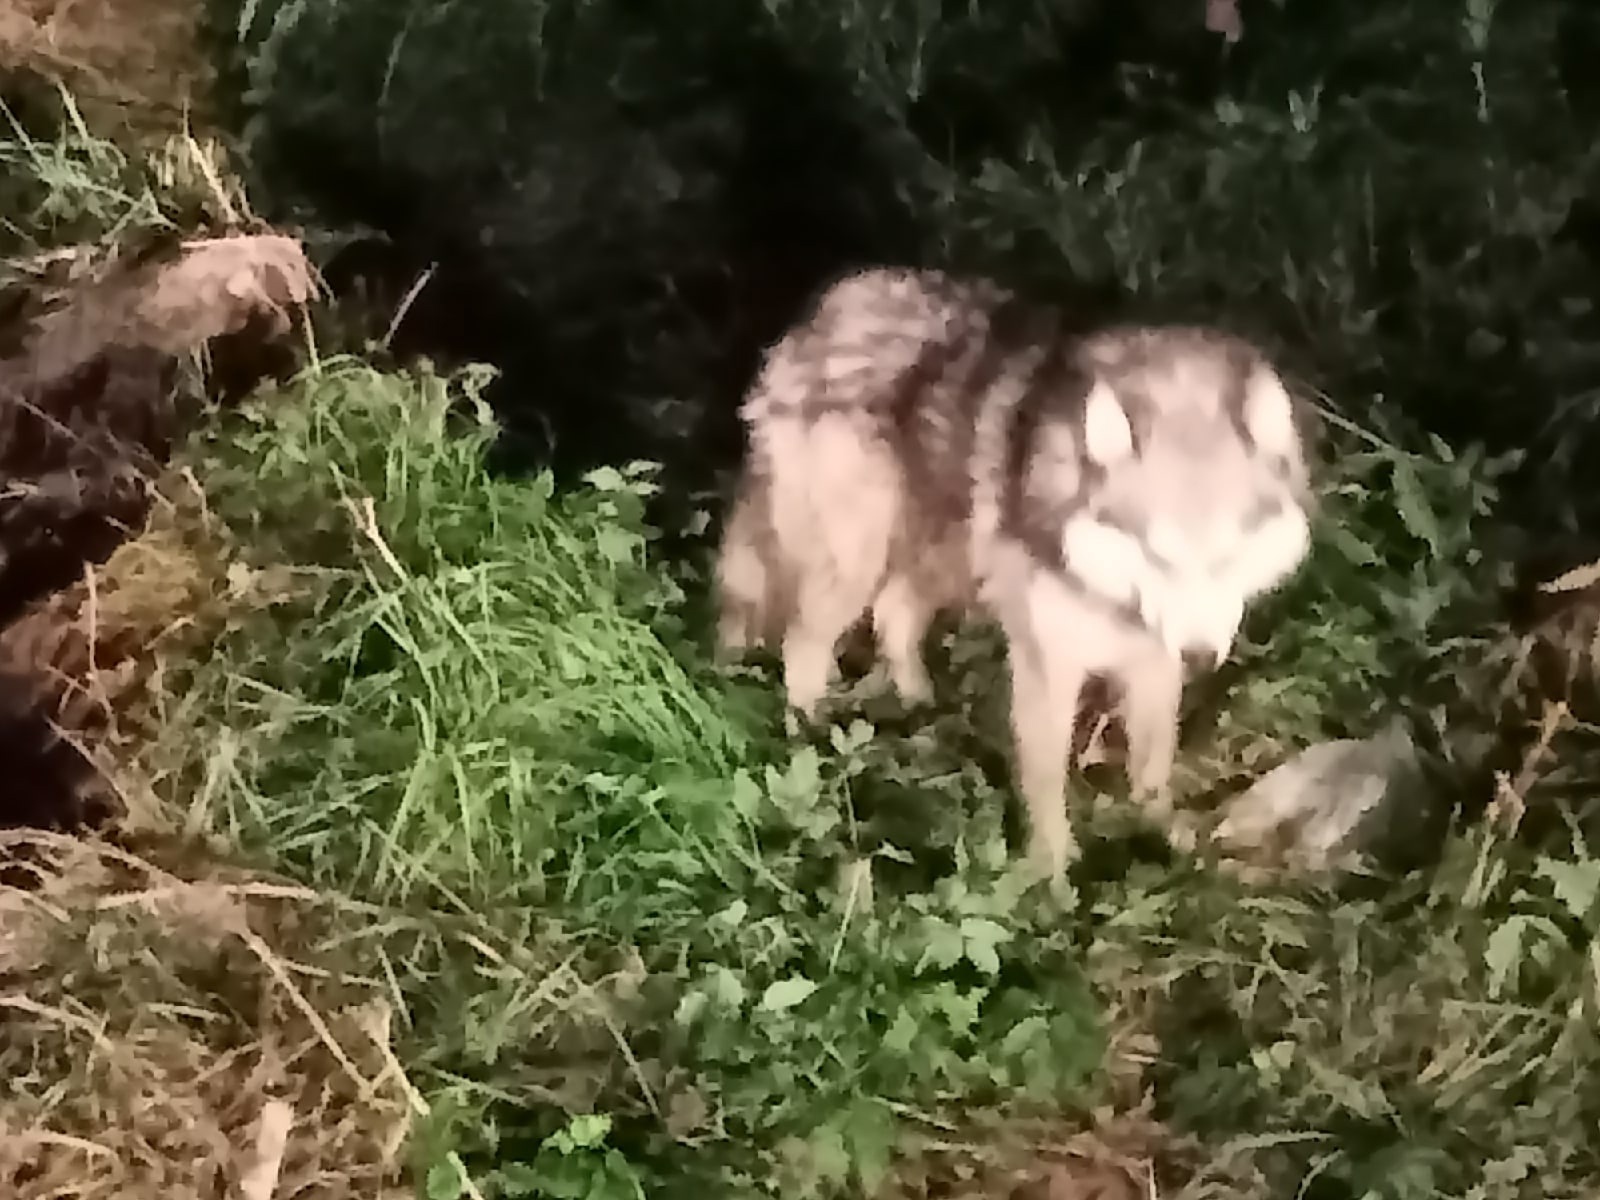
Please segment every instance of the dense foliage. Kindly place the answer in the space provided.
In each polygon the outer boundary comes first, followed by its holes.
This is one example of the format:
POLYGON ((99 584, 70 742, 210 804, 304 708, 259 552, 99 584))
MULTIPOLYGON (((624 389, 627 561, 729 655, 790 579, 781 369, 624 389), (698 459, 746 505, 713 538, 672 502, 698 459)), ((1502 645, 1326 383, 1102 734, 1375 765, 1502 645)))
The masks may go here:
MULTIPOLYGON (((299 1129, 352 1139, 344 1072, 404 1079, 412 1177, 427 1197, 989 1194, 1082 1131, 1153 1165, 1161 1195, 1491 1200, 1592 1195, 1600 1176, 1594 929, 1600 872, 1588 843, 1594 663, 1507 628, 1498 604, 1511 559, 1558 550, 1593 518, 1593 231, 1585 222, 1597 111, 1580 61, 1590 18, 1562 4, 1244 5, 1245 38, 1231 49, 1199 28, 1199 4, 708 5, 686 17, 627 2, 250 0, 220 9, 256 204, 344 236, 357 221, 386 229, 407 269, 438 261, 437 290, 418 296, 409 347, 495 361, 503 378, 330 354, 196 433, 175 464, 203 493, 207 535, 228 547, 217 640, 165 663, 136 771, 166 827, 292 882, 251 896, 275 912, 172 947, 118 915, 180 890, 173 875, 82 915, 79 939, 29 976, 0 1119, 91 1143, 113 1122, 85 1093, 72 1025, 46 1019, 89 1003, 126 1064, 202 1041, 230 1064, 271 997, 310 1024, 306 1045, 362 1045, 308 1084, 299 1129), (1323 403, 1327 441, 1315 554, 1302 577, 1253 616, 1237 661, 1195 705, 1180 776, 1191 798, 1234 785, 1308 743, 1405 722, 1429 757, 1414 807, 1459 819, 1401 847, 1391 877, 1244 881, 1156 845, 1133 813, 1087 811, 1089 855, 1069 887, 1052 896, 1017 875, 998 649, 981 635, 940 638, 937 712, 914 720, 864 689, 839 724, 807 735, 785 725, 770 671, 710 664, 699 470, 732 460, 726 413, 758 346, 828 269, 871 256, 961 265, 1121 311, 1217 320, 1268 340, 1323 403), (561 435, 554 471, 491 472, 493 450, 542 443, 545 425, 561 435), (1572 669, 1560 694, 1523 668, 1556 660, 1572 669), (348 1022, 371 1007, 393 1014, 380 1035, 348 1022), (659 529, 659 489, 681 524, 659 529)), ((55 141, 0 141, 30 216, 16 231, 30 249, 175 222, 171 162, 133 161, 68 126, 55 141)))
MULTIPOLYGON (((477 326, 508 316, 507 330, 472 345, 514 369, 531 337, 544 410, 609 387, 633 408, 729 404, 754 350, 839 262, 878 257, 992 270, 1101 305, 1116 292, 1135 311, 1215 317, 1270 338, 1349 415, 1364 418, 1374 403, 1449 440, 1535 448, 1538 488, 1517 489, 1516 503, 1548 527, 1571 525, 1591 458, 1587 397, 1593 388, 1592 202, 1596 107, 1581 48, 1596 45, 1592 16, 1557 0, 1517 6, 1430 4, 1338 10, 1311 0, 1244 6, 1249 33, 1232 47, 1200 27, 1200 3, 1031 2, 1015 9, 900 2, 876 7, 713 4, 691 22, 627 1, 395 5, 373 0, 317 5, 262 0, 234 18, 252 142, 268 195, 310 194, 331 211, 380 225, 473 281, 477 326), (759 295, 760 317, 734 318, 759 295)), ((680 413, 665 422, 680 435, 695 424, 680 413)))

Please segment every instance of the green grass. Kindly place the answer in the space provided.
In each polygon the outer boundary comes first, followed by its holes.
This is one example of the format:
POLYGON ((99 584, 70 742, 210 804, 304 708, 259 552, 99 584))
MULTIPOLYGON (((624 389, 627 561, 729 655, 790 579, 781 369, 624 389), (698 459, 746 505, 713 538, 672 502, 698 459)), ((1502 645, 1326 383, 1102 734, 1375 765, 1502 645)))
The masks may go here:
MULTIPOLYGON (((1397 852, 1402 875, 1250 883, 1152 848, 1129 812, 1087 815, 1089 858, 1063 895, 1025 887, 1009 786, 1001 667, 992 637, 942 638, 937 711, 914 720, 867 693, 815 736, 786 733, 771 665, 724 673, 709 663, 702 562, 667 567, 643 518, 650 468, 611 469, 574 491, 490 476, 480 375, 395 374, 335 356, 202 429, 180 453, 233 552, 227 626, 205 653, 166 661, 149 743, 131 766, 169 826, 200 840, 90 871, 59 846, 41 869, 48 905, 0 897, 56 936, 50 953, 6 964, 3 1122, 104 1146, 125 1128, 163 1173, 201 1155, 171 1113, 201 1114, 211 1153, 249 1138, 250 1098, 294 1079, 296 1177, 377 1187, 405 1112, 407 1181, 428 1196, 850 1195, 936 1176, 962 1194, 999 1194, 1005 1173, 1150 1095, 1148 1143, 1163 1195, 1478 1200, 1592 1196, 1600 1182, 1596 858, 1572 815, 1594 762, 1594 729, 1558 712, 1548 748, 1529 732, 1556 697, 1529 688, 1498 610, 1511 460, 1418 435, 1432 421, 1490 434, 1581 402, 1579 262, 1552 240, 1561 202, 1587 167, 1548 101, 1547 38, 1530 16, 1377 16, 1285 55, 1276 83, 1154 135, 1108 123, 1073 164, 1043 115, 1028 151, 947 173, 937 211, 948 251, 1106 272, 1174 311, 1212 310, 1271 331, 1301 371, 1332 393, 1316 548, 1301 578, 1254 613, 1223 693, 1199 706, 1180 770, 1187 794, 1240 783, 1300 746, 1405 720, 1431 756, 1414 808, 1473 818, 1397 852), (1423 87, 1317 87, 1348 52, 1427 47, 1423 87), (1474 337, 1510 311, 1527 315, 1520 367, 1474 337), (1451 131, 1425 171, 1409 129, 1451 131), (221 861, 280 879, 244 884, 221 861)), ((156 173, 78 129, 53 144, 7 140, 26 250, 135 227, 187 226, 156 173)), ((908 91, 919 64, 897 8, 850 55, 880 96, 908 91)), ((1571 416, 1529 453, 1547 488, 1517 493, 1518 517, 1577 507, 1560 473, 1588 434, 1571 416)), ((68 1184, 102 1169, 57 1147, 68 1184)), ((925 47, 948 70, 959 39, 947 30, 925 47)))
MULTIPOLYGON (((669 1195, 694 1186, 697 1175, 733 1182, 885 1170, 897 1128, 981 1102, 1084 1098, 1105 1036, 1075 953, 1073 931, 1046 897, 1025 897, 1000 831, 1004 799, 956 755, 872 747, 864 721, 838 729, 824 749, 774 739, 775 697, 720 680, 674 619, 682 596, 645 565, 649 533, 640 523, 646 471, 601 472, 584 491, 556 498, 547 482, 501 483, 482 470, 488 424, 447 434, 447 405, 472 395, 473 381, 382 375, 353 360, 333 360, 212 427, 189 455, 213 510, 263 565, 295 565, 306 593, 232 633, 183 689, 183 707, 199 727, 169 719, 174 736, 199 749, 164 785, 174 802, 198 795, 199 817, 252 857, 379 910, 479 928, 493 946, 515 945, 523 967, 484 974, 483 952, 458 947, 397 963, 380 935, 365 948, 414 1022, 406 1046, 419 1076, 515 1140, 555 1132, 557 1105, 531 1105, 519 1079, 567 1075, 549 1094, 615 1118, 611 1135, 669 1195), (940 830, 913 850, 947 845, 955 873, 925 872, 863 815, 894 800, 940 830), (786 1138, 808 1146, 799 1163, 781 1164, 786 1138)), ((472 1163, 493 1161, 479 1134, 460 1147, 472 1163)))
MULTIPOLYGON (((648 471, 604 471, 575 493, 491 478, 480 463, 493 428, 472 402, 477 376, 387 375, 337 358, 209 428, 184 456, 256 567, 294 565, 301 594, 242 623, 184 683, 156 759, 175 763, 162 791, 245 853, 371 914, 348 938, 349 969, 380 980, 407 1021, 400 1052, 435 1113, 416 1149, 432 1195, 456 1195, 455 1153, 487 1195, 681 1195, 695 1188, 828 1195, 847 1182, 870 1188, 921 1134, 1053 1111, 1082 1111, 1114 1094, 1108 1040, 1135 1028, 1161 1045, 1147 1077, 1172 1128, 1200 1138, 1213 1176, 1233 1182, 1259 1171, 1266 1195, 1315 1174, 1341 1195, 1516 1195, 1472 1188, 1517 1170, 1563 1196, 1600 1166, 1581 1130, 1596 1111, 1591 985, 1567 934, 1589 918, 1600 869, 1589 861, 1532 867, 1492 831, 1455 836, 1438 870, 1391 889, 1237 885, 1207 868, 1163 864, 1103 825, 1081 891, 1062 898, 1027 889, 1003 830, 1007 793, 973 764, 1004 745, 993 711, 998 664, 969 640, 944 678, 960 698, 923 727, 849 717, 815 741, 784 739, 773 686, 714 672, 678 588, 648 562, 652 533, 640 523, 648 471)), ((1276 650, 1252 649, 1260 676, 1228 705, 1215 745, 1293 743, 1321 732, 1320 706, 1369 691, 1417 674, 1402 611, 1427 615, 1485 495, 1460 486, 1474 468, 1382 450, 1349 459, 1329 503, 1351 506, 1328 530, 1299 601, 1313 613, 1276 650), (1440 557, 1431 571, 1420 534, 1382 594, 1398 607, 1388 623, 1361 616, 1350 542, 1392 508, 1374 499, 1373 480, 1415 469, 1440 557)))

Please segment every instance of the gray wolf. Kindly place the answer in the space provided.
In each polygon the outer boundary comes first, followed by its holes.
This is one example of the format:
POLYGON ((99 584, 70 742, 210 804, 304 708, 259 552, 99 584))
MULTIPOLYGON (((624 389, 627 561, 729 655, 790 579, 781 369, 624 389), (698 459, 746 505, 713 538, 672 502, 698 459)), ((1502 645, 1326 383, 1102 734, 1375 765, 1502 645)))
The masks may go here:
POLYGON ((911 703, 930 695, 921 645, 930 620, 943 609, 974 611, 998 621, 1007 639, 1018 786, 1030 811, 1034 853, 1058 873, 1076 850, 1063 799, 1078 700, 1091 676, 1118 684, 1133 789, 1167 811, 1184 677, 1227 658, 1248 603, 1292 576, 1308 552, 1310 499, 1304 441, 1295 402, 1262 351, 1221 330, 1179 325, 1078 329, 1062 311, 1030 303, 994 283, 907 269, 877 268, 838 280, 769 352, 741 407, 751 450, 722 541, 717 571, 725 651, 779 640, 788 701, 809 717, 826 695, 840 636, 867 614, 896 688, 911 703))

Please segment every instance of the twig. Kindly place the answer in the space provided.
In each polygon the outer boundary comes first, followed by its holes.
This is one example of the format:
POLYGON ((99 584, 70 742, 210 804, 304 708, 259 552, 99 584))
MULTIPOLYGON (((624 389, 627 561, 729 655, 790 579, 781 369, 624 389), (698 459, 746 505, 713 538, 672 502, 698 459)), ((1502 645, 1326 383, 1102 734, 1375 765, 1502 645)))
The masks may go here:
POLYGON ((295 985, 288 970, 261 938, 257 935, 241 920, 235 932, 285 992, 293 1006, 298 1009, 331 1055, 336 1059, 357 1087, 363 1101, 370 1103, 374 1097, 373 1085, 344 1050, 320 1015, 295 985))
POLYGON ((436 272, 437 264, 431 264, 411 285, 396 308, 381 343, 384 349, 388 349, 401 323, 418 296, 436 272))
POLYGON ((257 1124, 254 1162, 241 1179, 239 1189, 242 1200, 270 1200, 276 1188, 289 1133, 294 1115, 291 1106, 282 1100, 272 1099, 263 1105, 257 1124))

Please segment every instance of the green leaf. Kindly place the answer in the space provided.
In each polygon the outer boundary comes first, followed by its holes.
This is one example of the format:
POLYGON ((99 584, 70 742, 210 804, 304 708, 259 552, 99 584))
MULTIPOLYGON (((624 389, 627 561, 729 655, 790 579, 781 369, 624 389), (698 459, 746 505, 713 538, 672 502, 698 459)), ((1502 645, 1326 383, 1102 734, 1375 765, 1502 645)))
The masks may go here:
POLYGON ((1404 525, 1412 535, 1425 542, 1436 557, 1442 552, 1442 538, 1437 518, 1427 500, 1421 480, 1409 458, 1398 458, 1393 465, 1392 476, 1396 509, 1404 525))
POLYGON ((493 1175, 503 1195, 511 1197, 536 1196, 542 1189, 542 1180, 538 1171, 531 1164, 514 1162, 497 1169, 493 1175))
POLYGON ((622 473, 612 466, 606 465, 595 469, 589 472, 583 477, 584 481, 600 491, 621 491, 626 489, 627 482, 622 473))
POLYGON ((1359 1080, 1311 1056, 1304 1060, 1318 1092, 1339 1107, 1363 1120, 1376 1120, 1391 1113, 1392 1107, 1381 1085, 1371 1080, 1359 1080))
POLYGON ((434 1163, 428 1170, 425 1178, 424 1189, 427 1200, 456 1200, 464 1193, 464 1184, 460 1173, 454 1164, 447 1160, 434 1163))
POLYGON ((962 921, 962 937, 966 943, 966 960, 985 974, 1000 974, 1000 957, 994 949, 1011 940, 1011 931, 985 917, 964 917, 962 921))
POLYGON ((1550 883, 1557 899, 1574 919, 1583 920, 1591 912, 1600 893, 1600 860, 1573 862, 1544 858, 1539 858, 1534 865, 1535 873, 1550 883))
POLYGON ((953 985, 943 984, 935 990, 935 999, 953 1034, 962 1035, 968 1033, 976 1022, 983 1001, 987 993, 985 989, 974 989, 964 993, 958 991, 953 985))
POLYGON ((785 793, 791 798, 798 800, 812 800, 820 793, 820 759, 815 747, 804 746, 794 752, 784 776, 785 793))
POLYGON ((1023 1057, 1034 1049, 1038 1042, 1048 1034, 1048 1023, 1042 1015, 1034 1014, 1019 1021, 1004 1037, 1000 1046, 1000 1054, 1002 1058, 1014 1060, 1023 1057))
POLYGON ((674 1015, 674 1023, 681 1027, 687 1027, 693 1024, 696 1019, 704 1010, 709 1002, 709 998, 704 991, 697 989, 684 994, 677 1005, 674 1015))
POLYGON ((905 865, 914 864, 916 860, 910 852, 900 848, 891 842, 885 841, 874 851, 874 857, 887 859, 891 861, 905 865))
POLYGON ((894 1054, 903 1055, 908 1054, 919 1029, 917 1020, 908 1009, 901 1008, 885 1035, 883 1042, 884 1049, 894 1054))
POLYGON ((743 981, 734 973, 726 967, 718 966, 713 970, 710 980, 710 991, 713 997, 721 1007, 738 1011, 743 1007, 747 994, 743 981))
POLYGON ((635 532, 613 525, 601 527, 596 536, 596 543, 601 554, 609 563, 618 564, 632 561, 636 550, 642 544, 642 540, 635 532))
POLYGON ((991 919, 980 917, 967 917, 962 919, 960 926, 961 935, 970 943, 981 943, 992 947, 1009 942, 1012 938, 1012 932, 991 919))
POLYGON ((877 1195, 890 1169, 898 1130, 894 1117, 886 1107, 879 1103, 869 1102, 855 1105, 847 1127, 850 1150, 863 1191, 868 1195, 877 1195))
POLYGON ((1000 970, 1000 957, 994 949, 1011 940, 1011 931, 986 917, 962 917, 962 938, 966 940, 966 959, 980 971, 996 975, 1000 970))
POLYGON ((993 943, 970 940, 966 943, 965 954, 968 961, 979 970, 990 976, 997 975, 1001 965, 993 943))
POLYGON ((567 1127, 558 1137, 565 1135, 564 1139, 569 1149, 581 1149, 599 1146, 609 1134, 612 1126, 612 1117, 608 1114, 579 1114, 571 1118, 567 1127))
POLYGON ((766 789, 773 802, 797 823, 802 823, 816 807, 821 792, 820 759, 815 747, 803 746, 794 751, 785 770, 780 772, 769 765, 766 772, 766 789))
POLYGON ((851 1167, 851 1157, 847 1148, 843 1131, 835 1125, 829 1125, 815 1131, 809 1139, 810 1163, 819 1178, 834 1184, 842 1184, 848 1179, 851 1167))
POLYGON ((1547 919, 1530 915, 1513 915, 1496 927, 1487 940, 1483 958, 1488 969, 1491 995, 1498 997, 1515 981, 1517 972, 1526 958, 1533 956, 1543 959, 1551 939, 1560 940, 1560 931, 1547 919))
POLYGON ((961 960, 966 950, 966 944, 958 929, 939 917, 929 917, 924 925, 925 947, 913 972, 921 975, 930 965, 941 970, 948 969, 961 960))
POLYGON ((788 979, 775 982, 766 989, 760 1002, 760 1009, 767 1011, 786 1011, 801 1003, 817 990, 817 984, 804 976, 793 976, 788 979))
POLYGON ((1368 567, 1376 565, 1381 561, 1379 555, 1371 546, 1348 529, 1342 526, 1333 526, 1328 532, 1329 541, 1348 562, 1360 567, 1368 567))
POLYGON ((848 759, 872 743, 875 732, 873 726, 868 722, 859 718, 852 721, 848 727, 833 726, 829 736, 830 743, 837 754, 848 759))
POLYGON ((735 810, 746 819, 753 819, 759 810, 763 793, 760 786, 747 771, 741 768, 733 776, 730 795, 730 802, 735 810))

